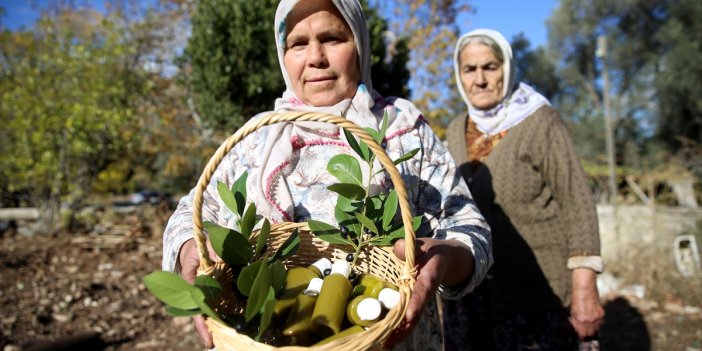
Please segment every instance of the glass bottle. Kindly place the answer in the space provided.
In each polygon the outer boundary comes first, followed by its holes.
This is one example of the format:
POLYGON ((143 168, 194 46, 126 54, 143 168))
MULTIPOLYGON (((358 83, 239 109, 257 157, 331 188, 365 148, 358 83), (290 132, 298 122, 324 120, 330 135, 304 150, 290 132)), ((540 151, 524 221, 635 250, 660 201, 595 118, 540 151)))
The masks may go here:
POLYGON ((288 270, 286 276, 286 284, 285 288, 276 302, 274 309, 274 320, 284 321, 298 296, 308 285, 313 278, 322 278, 324 270, 331 268, 331 261, 326 258, 322 258, 307 267, 293 267, 288 270))
POLYGON ((378 299, 379 301, 385 309, 389 310, 395 307, 400 301, 400 292, 392 288, 383 288, 378 295, 378 299))
POLYGON ((291 344, 305 346, 311 344, 311 317, 321 288, 324 280, 318 278, 313 278, 306 289, 298 296, 291 310, 282 334, 290 338, 291 344))
POLYGON ((364 295, 359 295, 351 300, 347 307, 347 318, 352 324, 364 327, 368 327, 376 323, 381 315, 382 309, 381 304, 377 299, 364 295))
POLYGON ((350 266, 349 262, 339 260, 332 265, 331 274, 325 278, 312 315, 312 327, 314 332, 320 337, 325 338, 330 336, 339 332, 344 318, 348 300, 352 286, 348 278, 350 271, 350 266))

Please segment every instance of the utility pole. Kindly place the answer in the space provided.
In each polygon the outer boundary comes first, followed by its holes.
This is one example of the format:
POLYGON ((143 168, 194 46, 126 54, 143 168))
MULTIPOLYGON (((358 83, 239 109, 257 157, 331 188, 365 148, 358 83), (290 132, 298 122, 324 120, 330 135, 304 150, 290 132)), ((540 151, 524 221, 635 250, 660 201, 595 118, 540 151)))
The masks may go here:
POLYGON ((610 203, 615 206, 617 201, 616 168, 614 156, 615 152, 614 139, 610 105, 609 90, 609 81, 607 65, 607 41, 605 35, 600 35, 597 39, 597 45, 596 56, 600 58, 602 63, 603 97, 603 103, 605 122, 606 145, 609 173, 610 203))

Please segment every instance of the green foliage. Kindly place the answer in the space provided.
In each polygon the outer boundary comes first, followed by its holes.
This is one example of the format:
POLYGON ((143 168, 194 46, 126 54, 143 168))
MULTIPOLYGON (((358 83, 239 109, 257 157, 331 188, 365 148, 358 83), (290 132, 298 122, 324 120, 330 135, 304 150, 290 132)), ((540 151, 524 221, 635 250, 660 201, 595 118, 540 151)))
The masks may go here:
POLYGON ((408 45, 408 39, 404 37, 397 38, 394 33, 389 31, 387 20, 381 17, 377 8, 368 6, 367 1, 362 0, 361 3, 364 8, 368 28, 371 41, 371 77, 373 84, 373 88, 379 92, 384 96, 396 96, 405 98, 409 98, 410 92, 408 86, 410 75, 407 65, 410 53, 408 45))
POLYGON ((690 60, 702 54, 702 28, 697 20, 702 14, 702 3, 693 0, 631 1, 598 0, 590 2, 563 0, 548 20, 549 32, 549 48, 558 55, 557 75, 561 86, 554 96, 554 101, 565 117, 573 120, 574 133, 579 152, 591 161, 601 160, 602 149, 594 146, 605 144, 600 132, 603 115, 603 94, 608 94, 611 101, 611 110, 615 123, 616 160, 619 165, 641 168, 648 167, 647 160, 655 158, 656 144, 661 143, 668 146, 670 154, 674 154, 687 141, 702 142, 702 69, 689 65, 690 60), (605 36, 607 41, 606 56, 598 56, 598 36, 605 36), (610 78, 610 90, 604 93, 601 79, 605 65, 610 78))
MULTIPOLYGON (((241 233, 234 229, 223 227, 211 222, 205 222, 205 227, 212 247, 217 255, 230 265, 235 273, 236 287, 242 295, 247 297, 244 319, 246 323, 259 322, 255 338, 259 339, 270 325, 276 296, 282 292, 285 285, 286 271, 282 261, 293 255, 298 249, 301 242, 296 229, 272 255, 266 249, 266 243, 270 233, 270 224, 267 218, 263 219, 256 242, 252 244, 249 240, 256 222, 255 207, 252 203, 245 207, 236 204, 235 199, 245 197, 246 172, 234 182, 231 188, 220 182, 217 187, 221 197, 226 200, 228 208, 238 217, 236 222, 241 233)), ((208 302, 216 301, 223 289, 216 280, 208 276, 198 276, 192 286, 179 276, 169 272, 157 271, 144 277, 144 282, 151 293, 167 305, 167 311, 175 316, 189 316, 201 314, 220 320, 220 316, 213 311, 208 302)), ((234 322, 238 319, 231 316, 222 316, 225 321, 234 322)))
POLYGON ((126 150, 128 137, 133 134, 136 116, 135 103, 149 88, 145 81, 145 73, 137 59, 138 43, 129 40, 129 29, 116 14, 103 15, 88 10, 76 11, 65 9, 52 17, 42 16, 33 28, 14 32, 6 31, 0 34, 0 124, 4 125, 0 133, 0 154, 0 177, 4 191, 21 191, 29 189, 35 199, 52 199, 59 202, 61 195, 75 192, 84 193, 90 190, 94 178, 126 150))
POLYGON ((277 1, 271 0, 249 1, 225 0, 226 1, 201 0, 191 18, 192 33, 182 59, 192 68, 190 80, 195 106, 207 126, 232 132, 239 127, 249 118, 260 112, 273 109, 272 102, 285 89, 278 62, 273 32, 273 24, 277 1))
MULTIPOLYGON (((368 183, 364 185, 360 164, 355 157, 347 155, 338 155, 333 157, 328 161, 327 170, 341 182, 331 185, 327 188, 338 193, 337 204, 335 208, 335 217, 338 223, 339 227, 323 222, 309 219, 307 224, 316 237, 332 244, 347 245, 351 246, 355 251, 351 265, 355 264, 357 258, 363 247, 370 245, 386 246, 392 244, 394 240, 404 237, 404 225, 395 221, 398 207, 398 197, 396 191, 392 190, 386 194, 369 195, 371 176, 383 171, 373 172, 375 156, 362 139, 357 141, 349 132, 344 131, 351 148, 365 161, 369 171, 368 183)), ((371 129, 366 129, 377 143, 383 140, 387 126, 387 113, 383 118, 380 131, 371 129)), ((405 160, 409 159, 417 153, 419 149, 415 149, 393 161, 396 165, 405 160)), ((416 231, 421 223, 422 216, 416 216, 412 228, 416 231)))

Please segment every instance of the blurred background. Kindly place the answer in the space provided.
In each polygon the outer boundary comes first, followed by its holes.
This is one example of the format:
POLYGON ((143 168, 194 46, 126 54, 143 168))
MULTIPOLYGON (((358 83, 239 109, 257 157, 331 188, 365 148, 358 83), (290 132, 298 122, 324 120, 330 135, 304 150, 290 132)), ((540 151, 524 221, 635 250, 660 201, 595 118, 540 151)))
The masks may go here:
MULTIPOLYGON (((140 278, 160 267, 162 230, 177 201, 194 186, 207 160, 221 142, 257 112, 268 110, 285 88, 276 57, 272 26, 277 1, 196 0, 42 1, 9 0, 0 2, 0 325, 0 346, 5 350, 98 349, 202 349, 190 320, 166 316, 163 306, 145 290, 140 278)), ((494 27, 511 40, 519 77, 551 100, 568 125, 597 202, 606 272, 597 280, 608 316, 600 335, 602 350, 702 350, 702 277, 699 248, 702 243, 702 70, 702 3, 698 0, 591 0, 486 1, 363 0, 372 37, 374 87, 383 94, 410 97, 425 114, 436 133, 443 138, 448 121, 466 111, 454 83, 452 56, 456 38, 476 27, 494 27)))

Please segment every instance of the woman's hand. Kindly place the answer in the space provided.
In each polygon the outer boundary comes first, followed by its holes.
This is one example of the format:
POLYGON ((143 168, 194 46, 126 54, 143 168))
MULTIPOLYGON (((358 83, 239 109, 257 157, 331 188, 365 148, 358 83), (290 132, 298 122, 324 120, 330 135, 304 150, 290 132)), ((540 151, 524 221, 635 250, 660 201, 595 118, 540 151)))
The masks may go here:
MULTIPOLYGON (((404 319, 385 344, 388 348, 407 337, 419 321, 425 304, 431 299, 435 298, 435 294, 440 284, 449 286, 458 284, 466 280, 472 275, 474 267, 473 255, 467 246, 460 242, 453 240, 445 240, 429 238, 417 238, 415 252, 415 262, 418 270, 416 282, 408 303, 408 307, 404 319), (452 267, 448 273, 446 267, 452 267)), ((396 256, 401 260, 405 260, 405 242, 402 238, 395 243, 393 249, 396 256)))
MULTIPOLYGON (((183 244, 180 251, 177 265, 180 265, 180 271, 181 275, 188 283, 193 284, 197 275, 197 270, 200 263, 200 259, 196 243, 192 238, 183 244)), ((209 331, 205 323, 205 318, 201 315, 193 317, 197 330, 207 348, 210 349, 214 347, 212 335, 209 331)), ((213 261, 217 261, 218 259, 211 246, 208 239, 207 244, 210 257, 213 261)))
POLYGON ((596 283, 596 273, 592 270, 588 268, 575 268, 572 274, 573 283, 572 300, 570 310, 570 321, 578 335, 580 340, 584 340, 589 337, 594 336, 603 322, 605 313, 600 301, 596 283))

